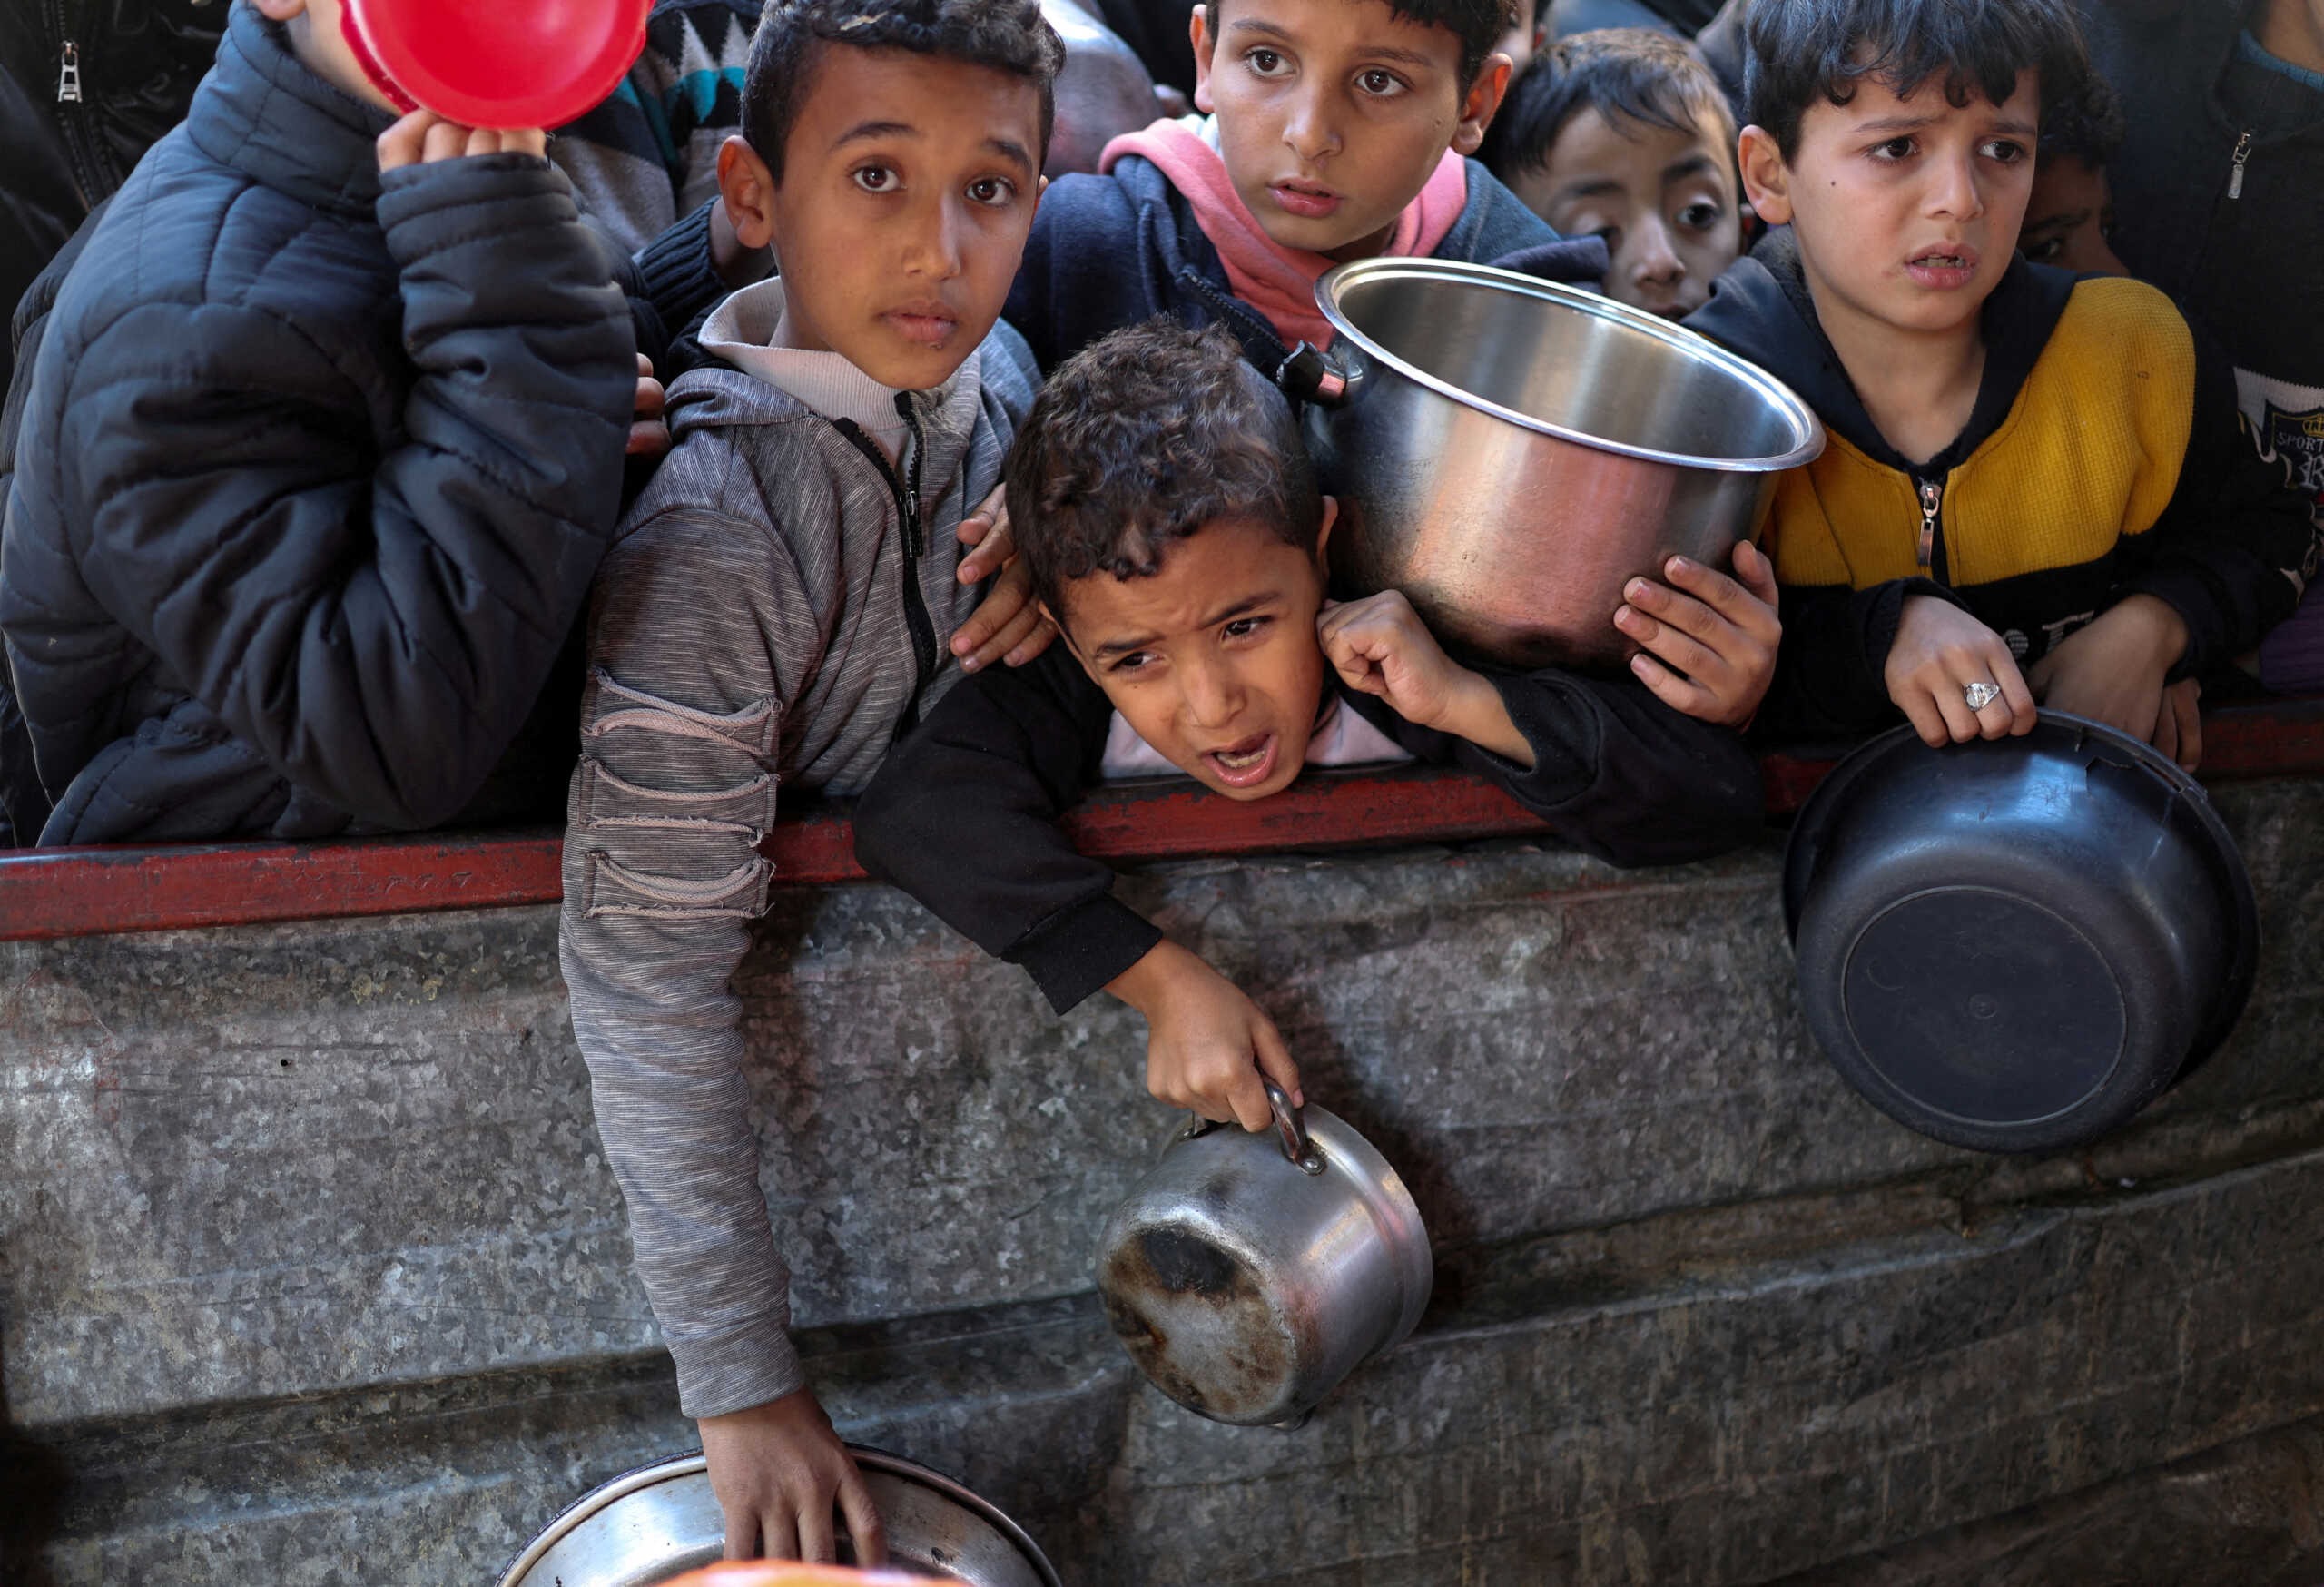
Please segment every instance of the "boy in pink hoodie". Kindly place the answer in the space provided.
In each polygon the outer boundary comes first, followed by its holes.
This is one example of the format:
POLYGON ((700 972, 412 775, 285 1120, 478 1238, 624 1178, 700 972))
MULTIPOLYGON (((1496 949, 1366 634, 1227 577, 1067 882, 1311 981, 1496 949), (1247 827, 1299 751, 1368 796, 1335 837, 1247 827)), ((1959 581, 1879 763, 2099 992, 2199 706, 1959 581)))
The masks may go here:
POLYGON ((1335 262, 1387 253, 1512 264, 1548 274, 1596 276, 1605 266, 1601 246, 1590 240, 1566 244, 1472 159, 1506 88, 1511 64, 1496 45, 1513 20, 1508 0, 1220 0, 1195 8, 1190 25, 1201 113, 1115 140, 1101 158, 1101 175, 1059 178, 1047 193, 1006 311, 1045 370, 1103 334, 1165 312, 1191 324, 1224 323, 1261 370, 1272 375, 1300 340, 1327 347, 1332 334, 1312 299, 1315 281, 1335 262))

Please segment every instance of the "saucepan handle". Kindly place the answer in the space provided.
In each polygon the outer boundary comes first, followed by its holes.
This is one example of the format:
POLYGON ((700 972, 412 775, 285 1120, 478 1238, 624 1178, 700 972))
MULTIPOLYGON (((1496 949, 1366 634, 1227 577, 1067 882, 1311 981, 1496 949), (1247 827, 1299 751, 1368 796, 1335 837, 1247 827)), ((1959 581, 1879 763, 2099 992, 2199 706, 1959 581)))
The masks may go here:
POLYGON ((1273 1079, 1262 1077, 1271 1111, 1287 1159, 1307 1175, 1321 1175, 1325 1168, 1324 1158, 1306 1132, 1301 1111, 1273 1079))
POLYGON ((1296 401, 1310 401, 1331 409, 1344 406, 1355 390, 1358 376, 1340 368, 1323 350, 1302 340, 1277 367, 1274 379, 1278 387, 1296 401))
MULTIPOLYGON (((1277 1133, 1287 1160, 1308 1175, 1321 1175, 1326 1168, 1325 1159, 1305 1129, 1301 1110, 1272 1079, 1261 1077, 1277 1133)), ((1192 1115, 1178 1138, 1189 1141, 1225 1126, 1218 1121, 1208 1120, 1197 1114, 1192 1115)))

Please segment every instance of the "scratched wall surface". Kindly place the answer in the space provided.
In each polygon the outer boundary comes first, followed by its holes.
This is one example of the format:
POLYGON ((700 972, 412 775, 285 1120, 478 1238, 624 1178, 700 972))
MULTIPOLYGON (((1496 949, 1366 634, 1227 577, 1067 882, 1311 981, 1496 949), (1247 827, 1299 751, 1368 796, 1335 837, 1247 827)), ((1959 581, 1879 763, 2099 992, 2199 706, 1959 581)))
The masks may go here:
MULTIPOLYGON (((1351 1584, 1939 1580, 2184 1582, 2190 1559, 2258 1582, 2324 1570, 2324 788, 2286 781, 2221 795, 2255 872, 2269 940, 2258 999, 2230 1047, 2122 1137, 2073 1158, 2004 1161, 1937 1148, 1862 1107, 1811 1051, 1794 1009, 1769 850, 1687 871, 1630 874, 1528 845, 1161 867, 1124 890, 1251 988, 1284 1023, 1314 1096, 1366 1130, 1409 1176, 1439 1246, 1438 1297, 1420 1334, 1294 1433, 1203 1424, 1137 1383, 1088 1295, 1094 1231, 1171 1120, 1143 1097, 1139 1023, 1109 1003, 1053 1020, 1018 972, 988 962, 896 893, 863 885, 782 894, 743 975, 768 1200, 793 1263, 810 1368, 846 1432, 960 1474, 1028 1523, 1073 1582, 1351 1584)), ((551 910, 529 909, 0 946, 1 1578, 90 1583, 485 1582, 566 1499, 625 1467, 685 1446, 563 1011, 551 910)))

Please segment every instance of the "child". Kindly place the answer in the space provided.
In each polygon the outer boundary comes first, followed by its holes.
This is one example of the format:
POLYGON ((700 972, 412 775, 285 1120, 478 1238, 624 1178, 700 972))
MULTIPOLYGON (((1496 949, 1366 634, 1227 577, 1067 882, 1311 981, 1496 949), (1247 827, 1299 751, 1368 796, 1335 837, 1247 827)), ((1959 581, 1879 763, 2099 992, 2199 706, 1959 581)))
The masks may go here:
POLYGON ((1793 726, 1832 734, 1873 729, 1900 709, 1931 744, 2030 731, 2036 701, 2110 724, 2193 764, 2199 749, 2191 679, 2202 667, 2242 651, 2288 612, 2313 566, 2316 535, 2301 505, 2238 434, 2231 382, 2160 292, 2131 280, 2075 278, 2024 261, 2014 250, 2044 112, 2080 95, 2088 70, 2070 0, 1761 0, 1750 12, 1743 178, 1754 208, 1783 231, 1723 277, 1714 301, 1689 323, 1790 382, 1820 413, 1830 437, 1819 460, 1780 479, 1762 535, 1785 586, 1785 669, 1770 708, 1793 726))
POLYGON ((1499 104, 1511 68, 1494 46, 1512 19, 1502 0, 1226 0, 1195 9, 1189 29, 1196 67, 1196 105, 1212 118, 1160 123, 1108 146, 1100 175, 1061 177, 1045 201, 1007 310, 1045 370, 1104 333, 1163 312, 1228 325, 1261 370, 1273 373, 1298 340, 1327 346, 1332 331, 1314 302, 1314 281, 1335 261, 1390 252, 1486 262, 1558 240, 1481 166, 1470 161, 1499 104))
POLYGON ((1486 157, 1493 171, 1526 205, 1561 234, 1603 237, 1611 256, 1606 288, 1616 300, 1667 317, 1682 318, 1709 300, 1710 283, 1742 251, 1734 121, 1718 83, 1689 44, 1665 33, 1646 29, 1611 29, 1565 37, 1540 54, 1512 87, 1486 157))
POLYGON ((1464 667, 1445 656, 1403 596, 1393 592, 1335 606, 1325 603, 1323 554, 1336 508, 1320 496, 1286 399, 1246 363, 1221 327, 1196 331, 1165 319, 1108 335, 1061 366, 1043 390, 1008 464, 1008 502, 1036 588, 1067 646, 1017 672, 983 672, 954 690, 889 758, 855 812, 858 858, 990 951, 1026 967, 1059 1012, 1106 987, 1148 1018, 1148 1088, 1162 1100, 1257 1130, 1268 1122, 1261 1070, 1296 1097, 1298 1074, 1273 1023, 1244 993, 1110 895, 1110 868, 1076 853, 1056 823, 1097 776, 1176 768, 1231 799, 1258 800, 1285 788, 1310 764, 1407 758, 1459 763, 1491 778, 1571 843, 1618 862, 1673 862, 1746 843, 1761 826, 1758 774, 1731 726, 1748 718, 1771 677, 1776 640, 1770 570, 1748 545, 1737 551, 1743 585, 1699 567, 1669 570, 1699 600, 1639 581, 1660 622, 1626 606, 1619 621, 1639 642, 1691 673, 1691 682, 1649 662, 1640 684, 1464 667))
POLYGON ((765 902, 771 868, 755 849, 775 817, 777 786, 846 793, 863 787, 891 740, 960 675, 939 664, 977 593, 956 580, 958 522, 998 486, 1005 447, 1033 396, 1030 359, 997 318, 1034 214, 1060 48, 1034 0, 795 0, 768 9, 751 49, 741 126, 719 153, 722 200, 745 245, 778 251, 783 273, 726 300, 703 332, 714 363, 672 382, 672 452, 627 518, 597 585, 590 627, 591 673, 566 838, 562 961, 606 1155, 625 1189, 638 1266, 676 1365, 682 1410, 697 1419, 733 1553, 832 1558, 835 1494, 861 1552, 877 1553, 877 1522, 861 1480, 808 1388, 787 1332, 786 1281, 759 1184, 733 974, 765 902))
MULTIPOLYGON (((2085 9, 2096 55, 2127 104, 2135 108, 2108 176, 2121 221, 2113 242, 2128 269, 2168 292, 2199 327, 2217 340, 2234 366, 2239 402, 2258 449, 2286 463, 2318 511, 2324 514, 2324 204, 2318 202, 2319 172, 2324 172, 2324 0, 2119 0, 2085 9)), ((2259 657, 2262 684, 2279 691, 2324 690, 2324 601, 2311 596, 2294 617, 2269 633, 2259 657)))
POLYGON ((196 93, 187 121, 148 153, 88 240, 27 369, 0 564, 0 631, 27 733, 0 732, 0 796, 46 844, 243 836, 296 839, 435 824, 460 811, 525 722, 572 624, 615 521, 637 373, 630 319, 605 258, 532 133, 475 133, 417 113, 401 121, 354 64, 339 27, 340 0, 256 0, 232 7, 215 68, 196 93))
POLYGON ((2107 170, 2122 141, 2125 124, 2118 100, 2102 79, 2094 77, 2083 102, 2062 106, 2043 122, 2035 172, 2019 241, 2019 251, 2032 262, 2053 265, 2077 274, 2124 275, 2130 273, 2111 248, 2115 218, 2107 170))

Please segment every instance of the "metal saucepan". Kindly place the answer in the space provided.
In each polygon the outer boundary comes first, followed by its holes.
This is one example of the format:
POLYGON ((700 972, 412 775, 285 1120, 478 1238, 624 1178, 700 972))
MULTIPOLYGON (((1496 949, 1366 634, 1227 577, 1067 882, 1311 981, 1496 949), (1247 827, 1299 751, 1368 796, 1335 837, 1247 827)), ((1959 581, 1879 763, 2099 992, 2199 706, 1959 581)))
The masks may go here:
POLYGON ((1786 854, 1785 901, 1806 1022, 1836 1068, 1867 1099, 1916 1130, 1947 1143, 1992 1151, 2050 1150, 2081 1145, 2119 1126, 2226 1038, 2251 991, 2260 932, 2250 882, 2232 838, 2196 780, 2150 745, 2082 718, 2045 710, 2030 735, 1930 749, 1909 726, 1876 738, 1837 768, 1801 810, 1786 854))
MULTIPOLYGON (((504 1572, 498 1587, 651 1587, 721 1559, 725 1528, 701 1454, 665 1460, 617 1477, 586 1494, 556 1517, 504 1572)), ((957 1581, 976 1587, 1062 1587, 1055 1569, 1024 1531, 991 1503, 941 1474, 884 1452, 850 1445, 887 1532, 891 1570, 904 1575, 957 1581)), ((852 1558, 842 1535, 842 1556, 852 1558)))
POLYGON ((1350 596, 1402 589, 1448 646, 1515 665, 1620 665, 1630 645, 1610 623, 1629 578, 1658 573, 1673 553, 1723 569, 1736 539, 1749 536, 1778 474, 1819 456, 1825 433, 1810 409, 1775 378, 1692 332, 1605 297, 1512 271, 1445 261, 1389 257, 1336 266, 1316 283, 1317 302, 1337 332, 1326 366, 1310 348, 1285 364, 1285 388, 1312 398, 1305 430, 1324 488, 1340 498, 1343 516, 1331 538, 1334 582, 1350 596))
POLYGON ((1242 1425, 1300 1420, 1360 1363, 1393 1346, 1416 1326, 1433 1288, 1432 1250, 1416 1206, 1393 1167, 1351 1127, 1319 1107, 1299 1110, 1269 1081, 1276 1132, 1256 1135, 1197 1120, 1178 1134, 1108 1220, 1100 1237, 1096 1276, 1108 1321, 1140 1370, 1174 1402, 1214 1420, 1242 1425))

